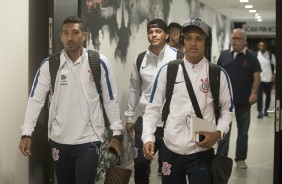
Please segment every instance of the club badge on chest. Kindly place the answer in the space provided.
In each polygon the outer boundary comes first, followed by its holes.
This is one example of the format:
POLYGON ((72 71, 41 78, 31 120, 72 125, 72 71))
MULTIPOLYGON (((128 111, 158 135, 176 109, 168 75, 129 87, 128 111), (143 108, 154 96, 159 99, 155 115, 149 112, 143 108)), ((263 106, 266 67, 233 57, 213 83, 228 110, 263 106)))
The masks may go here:
POLYGON ((207 94, 209 92, 210 88, 210 84, 208 78, 204 78, 206 79, 201 79, 202 85, 201 83, 200 89, 203 93, 207 94))

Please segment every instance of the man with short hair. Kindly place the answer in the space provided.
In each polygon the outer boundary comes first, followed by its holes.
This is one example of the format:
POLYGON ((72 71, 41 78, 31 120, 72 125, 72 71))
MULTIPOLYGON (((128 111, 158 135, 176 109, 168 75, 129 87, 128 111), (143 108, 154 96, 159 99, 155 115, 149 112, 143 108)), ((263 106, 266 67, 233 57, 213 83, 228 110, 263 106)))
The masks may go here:
MULTIPOLYGON (((133 63, 133 68, 130 81, 130 86, 128 100, 128 105, 126 113, 125 111, 126 121, 126 130, 129 135, 133 136, 133 129, 135 132, 135 142, 134 169, 134 179, 136 184, 149 184, 150 165, 150 161, 145 159, 142 151, 143 145, 141 138, 142 131, 143 127, 143 116, 145 112, 145 108, 149 101, 150 96, 152 87, 152 82, 154 77, 157 73, 158 69, 167 64, 168 62, 177 58, 177 50, 173 48, 166 44, 168 37, 168 29, 167 25, 163 20, 159 19, 153 19, 148 23, 147 28, 147 37, 150 44, 146 51, 140 54, 140 55, 144 54, 139 67, 138 66, 138 56, 133 63), (140 108, 141 114, 136 121, 134 125, 133 118, 135 114, 135 109, 138 104, 140 108)), ((161 119, 159 119, 156 131, 154 133, 156 140, 155 144, 156 146, 155 152, 158 151, 162 144, 163 131, 161 119)), ((161 161, 159 157, 159 165, 158 174, 161 175, 161 161)))
MULTIPOLYGON (((251 105, 257 102, 257 95, 260 82, 260 75, 261 69, 256 53, 245 47, 247 39, 245 31, 242 29, 238 28, 234 29, 231 38, 231 44, 232 48, 222 52, 218 60, 218 65, 224 68, 229 75, 232 84, 233 94, 234 98, 233 98, 235 110, 236 121, 237 123, 238 133, 236 145, 236 151, 235 160, 239 168, 244 169, 248 168, 245 162, 246 157, 247 159, 248 141, 248 133, 250 122, 250 117, 251 105)), ((230 134, 230 130, 224 137, 224 139, 219 142, 219 146, 217 152, 219 154, 228 155, 230 134)))
MULTIPOLYGON (((49 144, 51 149, 54 162, 57 179, 59 184, 94 184, 96 176, 101 143, 104 141, 105 125, 102 108, 97 90, 89 64, 88 54, 88 50, 82 47, 86 34, 83 20, 77 17, 71 16, 64 20, 60 36, 64 49, 60 52, 59 67, 55 83, 55 89, 52 89, 52 98, 49 113, 48 132, 49 144)), ((21 151, 24 156, 30 156, 31 137, 39 115, 45 101, 46 96, 51 88, 51 77, 49 67, 50 57, 43 61, 35 77, 30 96, 28 101, 24 123, 22 127, 22 138, 19 146, 21 151)), ((110 125, 110 127, 113 132, 113 136, 108 146, 114 148, 119 156, 121 154, 121 136, 123 128, 120 118, 119 106, 117 99, 117 90, 113 74, 108 60, 104 55, 100 54, 101 76, 101 86, 105 109, 110 125)))
MULTIPOLYGON (((191 119, 196 116, 196 110, 194 110, 190 96, 189 96, 184 75, 186 72, 190 79, 203 119, 211 123, 216 124, 216 118, 214 106, 214 99, 211 92, 209 77, 209 61, 204 57, 210 45, 211 33, 209 26, 201 19, 196 17, 186 21, 182 28, 180 40, 185 49, 185 56, 179 65, 174 83, 174 87, 169 108, 169 112, 164 129, 164 143, 160 151, 163 164, 162 169, 162 184, 170 184, 174 183, 181 184, 185 183, 187 176, 189 184, 212 184, 211 169, 211 159, 214 154, 213 146, 228 132, 230 123, 233 117, 232 94, 231 86, 228 75, 220 69, 220 75, 219 104, 221 108, 219 117, 215 131, 198 131, 199 135, 204 136, 204 140, 200 142, 192 140, 192 133, 190 133, 191 123, 191 119)), ((144 116, 142 139, 144 143, 143 151, 146 159, 150 160, 154 160, 155 140, 154 133, 160 118, 162 117, 161 110, 166 99, 167 79, 172 74, 167 72, 169 66, 172 62, 160 68, 153 84, 154 86, 144 116)))
POLYGON ((266 42, 263 40, 258 43, 258 47, 259 51, 258 52, 258 56, 257 56, 261 66, 262 71, 260 74, 261 79, 260 86, 258 92, 258 99, 257 106, 258 114, 257 118, 261 119, 265 116, 268 116, 268 111, 270 106, 272 85, 274 83, 275 79, 275 72, 276 59, 273 53, 272 53, 267 50, 267 46, 266 42), (263 93, 265 93, 265 99, 264 110, 263 108, 263 93))
POLYGON ((177 49, 182 52, 184 51, 184 49, 183 45, 179 44, 179 39, 182 27, 181 25, 175 22, 171 22, 168 26, 169 36, 169 42, 168 44, 173 47, 177 49))

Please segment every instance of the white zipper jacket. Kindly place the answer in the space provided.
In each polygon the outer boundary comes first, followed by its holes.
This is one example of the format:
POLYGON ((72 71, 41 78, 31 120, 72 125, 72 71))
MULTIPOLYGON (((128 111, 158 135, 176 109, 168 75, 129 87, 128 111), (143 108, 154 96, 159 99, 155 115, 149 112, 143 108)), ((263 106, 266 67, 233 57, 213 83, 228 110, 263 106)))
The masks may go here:
MULTIPOLYGON (((159 54, 159 56, 154 55, 149 48, 147 49, 141 64, 140 71, 140 76, 137 67, 137 57, 133 63, 133 67, 130 82, 130 86, 127 111, 125 113, 127 123, 128 122, 133 122, 133 118, 135 114, 135 109, 139 102, 139 108, 143 117, 145 110, 147 104, 148 104, 151 92, 152 84, 157 71, 164 65, 173 60, 177 59, 177 50, 169 45, 165 45, 163 49, 159 54), (140 79, 141 75, 141 81, 140 79), (141 97, 140 95, 141 92, 141 97)), ((162 126, 161 120, 160 118, 158 126, 162 126)))
MULTIPOLYGON (((191 137, 188 129, 190 126, 190 116, 196 116, 188 93, 183 74, 183 69, 180 64, 179 67, 174 86, 173 94, 170 105, 170 110, 164 130, 164 144, 172 151, 179 154, 186 155, 205 150, 205 149, 197 147, 190 137, 191 137)), ((209 86, 209 66, 207 58, 203 58, 199 63, 194 65, 190 63, 185 59, 184 60, 185 66, 193 87, 200 109, 205 120, 215 123, 215 118, 212 95, 209 86)), ((161 116, 160 110, 162 107, 165 100, 166 85, 167 79, 167 64, 160 69, 153 86, 149 104, 147 105, 143 119, 143 125, 142 140, 144 144, 150 141, 155 141, 154 133, 159 119, 161 116)), ((231 83, 226 72, 222 68, 221 72, 220 83, 220 89, 219 102, 221 106, 221 115, 218 122, 217 129, 226 134, 229 130, 229 126, 234 116, 233 108, 231 83)))
MULTIPOLYGON (((49 61, 47 57, 42 63, 35 77, 30 95, 28 101, 24 123, 22 127, 22 135, 31 135, 34 130, 37 120, 46 98, 46 96, 51 87, 51 81, 49 69, 49 61)), ((102 142, 105 140, 103 135, 105 131, 104 121, 102 107, 100 103, 99 98, 88 61, 88 54, 86 49, 83 49, 83 55, 85 55, 84 59, 81 60, 80 75, 83 91, 87 101, 89 109, 90 119, 92 126, 97 135, 102 142)), ((120 117, 119 107, 117 99, 117 90, 113 74, 108 59, 104 55, 100 54, 101 70, 101 86, 103 94, 104 106, 110 123, 110 127, 113 131, 113 135, 120 135, 123 128, 120 117)), ((67 60, 65 51, 63 50, 60 56, 60 64, 56 79, 54 93, 51 102, 49 111, 48 132, 48 137, 52 128, 53 121, 57 111, 57 106, 60 99, 61 91, 61 82, 63 82, 61 76, 62 69, 66 67, 66 60, 67 60)))

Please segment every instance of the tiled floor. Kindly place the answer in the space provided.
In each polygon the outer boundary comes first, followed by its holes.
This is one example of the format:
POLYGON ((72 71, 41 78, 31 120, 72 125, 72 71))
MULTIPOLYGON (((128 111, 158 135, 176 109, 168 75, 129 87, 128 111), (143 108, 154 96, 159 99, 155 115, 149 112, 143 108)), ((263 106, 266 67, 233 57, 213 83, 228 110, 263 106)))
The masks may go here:
MULTIPOLYGON (((274 114, 269 114, 269 116, 262 119, 257 119, 257 114, 256 105, 253 105, 252 109, 251 122, 249 133, 249 140, 248 157, 246 161, 248 168, 246 169, 239 169, 234 161, 233 166, 232 174, 229 180, 228 184, 269 184, 273 183, 273 168, 274 146, 274 114)), ((235 145, 237 133, 236 121, 232 126, 230 145, 229 153, 229 157, 234 159, 235 151, 235 145)), ((150 183, 153 184, 161 184, 161 177, 157 175, 157 162, 153 161, 151 166, 152 174, 151 172, 150 183)), ((131 179, 129 183, 134 184, 133 173, 131 179)), ((127 166, 133 169, 133 163, 127 166)), ((272 101, 274 101, 274 94, 272 97, 272 101)), ((273 107, 273 105, 270 106, 273 107)))

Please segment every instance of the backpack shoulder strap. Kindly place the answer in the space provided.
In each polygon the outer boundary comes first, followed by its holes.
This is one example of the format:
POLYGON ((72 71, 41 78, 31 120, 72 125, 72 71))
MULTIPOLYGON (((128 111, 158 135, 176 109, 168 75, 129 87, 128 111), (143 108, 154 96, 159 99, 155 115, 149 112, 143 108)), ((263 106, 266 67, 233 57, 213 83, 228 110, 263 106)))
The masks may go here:
POLYGON ((94 51, 92 50, 88 50, 88 59, 90 68, 93 76, 97 91, 99 95, 100 104, 101 104, 103 112, 103 115, 105 123, 105 127, 109 127, 109 120, 108 120, 104 106, 102 93, 101 82, 101 72, 100 59, 99 52, 94 51))
POLYGON ((142 83, 142 79, 140 74, 140 70, 143 59, 146 53, 146 51, 145 51, 141 53, 137 56, 136 67, 137 65, 137 70, 139 74, 140 80, 142 83))
POLYGON ((167 76, 166 93, 166 98, 165 103, 162 110, 162 117, 163 127, 165 127, 166 122, 168 115, 170 111, 170 104, 174 88, 174 85, 176 77, 178 71, 179 65, 182 61, 181 59, 179 59, 169 62, 167 70, 167 76))
POLYGON ((209 71, 210 87, 211 91, 214 101, 214 108, 216 120, 216 125, 220 116, 221 106, 220 108, 219 99, 220 81, 220 76, 221 70, 220 66, 217 65, 210 62, 209 63, 209 71))
POLYGON ((275 68, 273 63, 272 62, 272 54, 269 50, 269 55, 270 63, 272 74, 274 74, 274 72, 275 68))
POLYGON ((177 59, 183 59, 184 57, 184 53, 179 50, 177 50, 177 59))
POLYGON ((92 50, 88 50, 88 58, 89 64, 94 80, 99 96, 102 95, 101 84, 100 85, 101 77, 101 68, 99 58, 100 60, 99 53, 97 52, 92 50))
POLYGON ((60 64, 60 54, 62 53, 58 52, 50 56, 49 57, 49 69, 51 80, 51 93, 54 93, 55 83, 57 74, 60 64))

